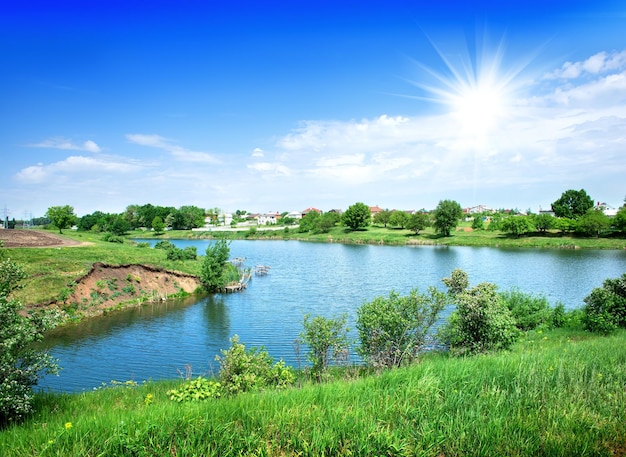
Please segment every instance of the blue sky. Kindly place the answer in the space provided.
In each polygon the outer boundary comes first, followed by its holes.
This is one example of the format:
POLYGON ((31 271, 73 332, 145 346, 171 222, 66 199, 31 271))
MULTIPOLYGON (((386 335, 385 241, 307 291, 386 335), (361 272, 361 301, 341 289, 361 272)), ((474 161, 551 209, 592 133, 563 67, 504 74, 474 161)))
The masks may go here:
POLYGON ((42 216, 49 206, 71 204, 79 216, 95 211, 122 212, 129 204, 184 205, 256 212, 344 208, 358 201, 391 209, 434 208, 441 199, 455 199, 464 207, 482 204, 496 208, 545 209, 567 189, 585 189, 592 198, 620 207, 626 194, 626 11, 622 1, 353 1, 104 1, 22 1, 0 10, 0 155, 0 204, 13 217, 42 216))

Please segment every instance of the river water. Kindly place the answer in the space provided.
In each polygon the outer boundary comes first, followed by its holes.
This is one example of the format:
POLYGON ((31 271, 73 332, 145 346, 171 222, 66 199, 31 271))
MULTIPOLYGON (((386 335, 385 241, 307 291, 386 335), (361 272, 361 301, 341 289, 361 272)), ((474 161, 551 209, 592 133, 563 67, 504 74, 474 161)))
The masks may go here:
MULTIPOLYGON (((47 335, 43 344, 58 361, 63 369, 59 376, 45 376, 40 384, 44 388, 72 392, 92 389, 111 381, 166 379, 181 376, 190 368, 194 375, 218 373, 219 365, 214 360, 221 350, 229 348, 229 340, 235 333, 246 346, 264 346, 275 360, 282 359, 296 367, 304 363, 304 355, 298 356, 294 344, 301 330, 304 314, 334 317, 347 312, 350 327, 354 328, 356 309, 365 302, 394 290, 404 294, 416 287, 424 292, 430 285, 445 290, 440 278, 449 276, 453 269, 460 268, 468 272, 471 286, 484 281, 496 283, 501 290, 516 288, 529 293, 543 295, 553 304, 561 302, 569 309, 581 307, 585 296, 607 278, 615 278, 626 272, 626 251, 510 249, 463 247, 347 245, 288 241, 237 241, 230 245, 231 257, 244 257, 246 266, 270 265, 269 275, 253 276, 246 290, 240 293, 196 297, 153 304, 113 313, 54 331, 47 335)), ((211 242, 206 240, 175 240, 177 247, 196 246, 199 254, 203 254, 211 242)))

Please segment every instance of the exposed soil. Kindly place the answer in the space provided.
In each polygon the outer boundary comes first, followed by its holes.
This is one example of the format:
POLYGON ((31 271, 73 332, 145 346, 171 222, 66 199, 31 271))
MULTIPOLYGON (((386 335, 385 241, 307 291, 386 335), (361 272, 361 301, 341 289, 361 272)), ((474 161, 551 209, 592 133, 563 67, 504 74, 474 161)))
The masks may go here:
MULTIPOLYGON (((75 281, 70 293, 63 301, 52 303, 86 316, 102 314, 105 310, 115 308, 122 303, 127 304, 164 300, 183 291, 187 293, 194 293, 200 286, 200 281, 196 276, 143 265, 108 265, 101 263, 95 263, 87 274, 75 281)), ((54 234, 37 230, 7 229, 0 229, 0 238, 6 248, 70 247, 90 244, 76 241, 54 234)))
POLYGON ((77 280, 72 292, 63 303, 57 303, 61 306, 74 305, 77 311, 85 315, 92 315, 101 314, 104 310, 117 307, 121 303, 141 303, 147 301, 154 301, 163 300, 182 291, 193 294, 200 286, 199 280, 196 276, 143 265, 134 264, 114 266, 101 263, 95 263, 87 274, 77 280))
POLYGON ((4 241, 4 247, 8 248, 15 247, 62 247, 83 245, 89 243, 82 243, 54 234, 38 230, 16 229, 0 229, 0 240, 4 241))

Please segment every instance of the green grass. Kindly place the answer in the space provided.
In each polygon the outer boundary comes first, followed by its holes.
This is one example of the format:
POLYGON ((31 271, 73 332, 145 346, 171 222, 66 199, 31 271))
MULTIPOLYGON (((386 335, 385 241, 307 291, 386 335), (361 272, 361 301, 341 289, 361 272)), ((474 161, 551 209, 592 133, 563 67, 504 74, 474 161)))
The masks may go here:
POLYGON ((131 264, 143 264, 191 274, 198 274, 200 269, 200 261, 167 261, 165 251, 143 247, 138 247, 135 242, 115 243, 105 242, 101 240, 102 235, 88 232, 77 232, 65 231, 64 235, 77 241, 91 243, 91 245, 56 248, 13 248, 6 251, 8 256, 23 267, 27 275, 24 289, 14 294, 25 305, 45 303, 57 299, 63 290, 74 281, 87 273, 95 262, 101 262, 114 265, 131 264))
POLYGON ((120 387, 79 394, 40 394, 37 400, 37 413, 24 423, 0 431, 0 456, 69 456, 215 455, 224 456, 246 455, 319 456, 323 455, 526 456, 581 456, 624 455, 626 445, 626 330, 607 337, 601 337, 571 330, 529 333, 510 352, 469 358, 450 358, 444 354, 429 354, 419 365, 358 378, 317 385, 308 383, 285 391, 269 391, 204 402, 179 404, 167 399, 166 391, 181 381, 149 383, 135 387, 120 387))

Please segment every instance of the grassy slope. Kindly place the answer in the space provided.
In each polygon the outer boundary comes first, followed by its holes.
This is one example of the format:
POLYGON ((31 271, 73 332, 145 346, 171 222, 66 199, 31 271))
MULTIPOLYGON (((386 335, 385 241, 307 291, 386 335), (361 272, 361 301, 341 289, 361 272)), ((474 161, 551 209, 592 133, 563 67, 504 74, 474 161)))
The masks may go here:
POLYGON ((309 384, 285 391, 244 394, 234 398, 182 404, 171 402, 165 393, 173 383, 149 383, 136 388, 115 388, 75 395, 42 395, 39 400, 39 412, 24 424, 0 431, 0 456, 48 455, 221 455, 356 455, 497 456, 576 455, 625 455, 626 438, 626 330, 605 338, 572 331, 559 330, 547 333, 531 332, 510 352, 463 359, 451 359, 443 355, 431 354, 419 365, 363 378, 320 385, 309 384))
POLYGON ((198 274, 200 263, 195 261, 167 261, 165 251, 146 248, 141 248, 129 243, 111 243, 101 241, 101 234, 74 232, 66 232, 65 236, 84 242, 89 242, 91 245, 57 248, 13 248, 8 251, 8 256, 23 267, 28 275, 24 289, 15 294, 25 305, 32 304, 45 303, 57 298, 61 292, 68 284, 87 273, 95 262, 117 265, 126 264, 144 264, 192 274, 198 274))

